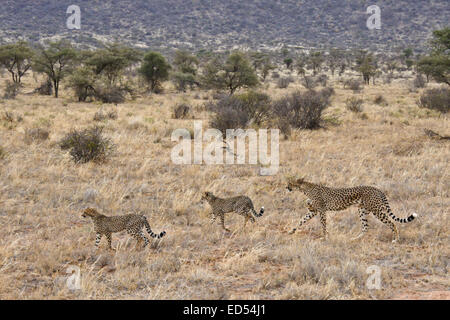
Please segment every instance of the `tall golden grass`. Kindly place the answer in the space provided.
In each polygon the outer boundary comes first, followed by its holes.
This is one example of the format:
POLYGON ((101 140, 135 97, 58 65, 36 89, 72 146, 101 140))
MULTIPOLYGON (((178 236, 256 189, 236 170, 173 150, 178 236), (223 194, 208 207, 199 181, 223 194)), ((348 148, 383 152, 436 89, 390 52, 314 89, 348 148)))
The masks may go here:
MULTIPOLYGON (((0 112, 8 111, 23 119, 11 123, 0 119, 0 144, 4 154, 0 161, 0 299, 129 299, 341 299, 431 297, 449 298, 448 262, 450 189, 449 169, 450 149, 448 143, 429 139, 422 131, 427 128, 449 135, 449 117, 418 108, 416 104, 420 92, 411 93, 403 82, 365 87, 362 92, 354 94, 334 80, 336 94, 324 116, 326 128, 313 131, 294 130, 291 137, 280 142, 280 170, 276 176, 258 176, 259 167, 250 165, 174 165, 171 161, 171 132, 176 128, 192 128, 194 120, 172 120, 172 106, 182 102, 193 106, 195 118, 203 120, 206 128, 209 115, 201 107, 211 94, 205 91, 177 94, 169 86, 164 94, 147 96, 117 106, 76 102, 69 92, 63 91, 60 99, 20 93, 16 100, 0 100, 0 112), (328 215, 329 241, 322 241, 320 223, 314 219, 292 236, 286 234, 306 212, 304 194, 286 192, 286 176, 299 175, 335 187, 362 185, 373 185, 385 191, 395 214, 403 218, 413 212, 419 213, 419 218, 412 223, 400 226, 400 243, 391 244, 391 230, 374 218, 369 218, 369 232, 365 238, 351 243, 350 238, 359 232, 360 224, 355 208, 328 215), (99 251, 94 250, 95 233, 90 222, 80 217, 81 210, 92 205, 108 216, 136 212, 146 214, 154 231, 167 230, 167 236, 143 251, 137 250, 134 242, 125 232, 113 235, 114 252, 108 252, 104 241, 99 251), (117 111, 118 118, 101 120, 105 133, 117 146, 116 155, 105 164, 74 164, 69 155, 58 148, 57 142, 73 128, 84 128, 98 123, 93 117, 101 109, 117 111), (211 225, 208 216, 210 207, 200 204, 201 193, 207 190, 224 197, 241 194, 250 196, 256 207, 265 206, 265 215, 242 231, 242 218, 232 214, 226 216, 226 224, 234 233, 226 235, 219 225, 211 225), (378 265, 382 272, 381 290, 371 290, 366 287, 367 266, 378 265), (66 287, 67 269, 72 264, 81 269, 81 290, 71 290, 66 287), (345 100, 354 95, 364 100, 363 112, 356 114, 345 109, 345 100), (48 139, 29 141, 25 134, 29 128, 45 128, 51 133, 48 139), (389 105, 376 105, 373 100, 381 94, 389 105)), ((264 88, 274 98, 301 87, 298 81, 285 89, 278 89, 274 82, 264 88)), ((27 76, 24 92, 31 91, 35 83, 27 76)))

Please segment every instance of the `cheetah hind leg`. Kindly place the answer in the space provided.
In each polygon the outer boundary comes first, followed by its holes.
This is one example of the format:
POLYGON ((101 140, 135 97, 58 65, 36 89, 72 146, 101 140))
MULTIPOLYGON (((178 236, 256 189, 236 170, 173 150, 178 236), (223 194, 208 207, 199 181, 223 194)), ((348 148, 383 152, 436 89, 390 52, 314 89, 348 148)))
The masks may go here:
POLYGON ((250 213, 244 216, 244 222, 242 230, 244 231, 245 228, 247 223, 250 220, 253 224, 255 221, 255 219, 252 215, 251 217, 251 213, 250 213))
POLYGON ((361 232, 355 237, 351 238, 352 241, 354 241, 363 237, 366 233, 368 228, 367 217, 367 213, 365 209, 363 208, 359 208, 359 215, 362 227, 361 232))
POLYGON ((128 230, 127 231, 131 236, 137 240, 137 246, 143 248, 144 248, 148 245, 149 241, 144 235, 142 231, 128 230), (144 241, 144 243, 142 246, 142 241, 144 241))
POLYGON ((242 213, 243 217, 244 215, 244 222, 243 227, 242 229, 244 230, 248 221, 250 220, 253 224, 255 221, 255 219, 252 213, 252 210, 250 209, 242 213))
POLYGON ((108 249, 111 251, 115 251, 114 247, 113 249, 112 246, 112 235, 111 233, 107 233, 106 236, 108 243, 108 249))
POLYGON ((249 217, 247 216, 244 217, 244 222, 242 230, 244 230, 249 219, 249 217))
POLYGON ((142 242, 143 240, 144 242, 143 248, 145 248, 149 243, 149 241, 147 237, 146 238, 142 231, 139 231, 138 236, 142 242))
POLYGON ((399 233, 397 228, 395 224, 391 221, 387 215, 382 212, 381 212, 377 214, 375 213, 373 213, 380 221, 389 226, 393 233, 393 238, 392 243, 396 243, 399 239, 399 233))

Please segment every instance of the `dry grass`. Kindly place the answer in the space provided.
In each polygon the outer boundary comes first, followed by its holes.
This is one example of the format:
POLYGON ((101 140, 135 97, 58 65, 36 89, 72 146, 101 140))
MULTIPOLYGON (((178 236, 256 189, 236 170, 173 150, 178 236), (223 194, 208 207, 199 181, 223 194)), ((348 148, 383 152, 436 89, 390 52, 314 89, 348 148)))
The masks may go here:
MULTIPOLYGON (((426 127, 448 135, 449 117, 415 106, 420 93, 410 93, 404 84, 394 82, 388 85, 367 86, 358 94, 364 97, 366 120, 346 110, 345 101, 353 94, 334 81, 336 94, 324 118, 333 120, 324 130, 294 130, 289 139, 280 142, 280 173, 269 177, 258 176, 258 167, 249 165, 222 166, 172 165, 170 134, 175 127, 192 129, 193 120, 172 119, 172 108, 176 103, 187 102, 193 107, 196 119, 204 119, 204 130, 210 115, 202 109, 204 93, 178 94, 166 89, 164 95, 155 95, 118 105, 118 119, 104 122, 104 133, 117 145, 116 156, 105 164, 74 164, 69 155, 58 148, 58 141, 72 129, 83 129, 95 124, 94 117, 100 106, 96 103, 78 103, 64 91, 61 98, 19 95, 16 100, 0 101, 0 108, 22 116, 22 121, 0 125, 0 145, 7 156, 0 158, 0 299, 64 298, 209 299, 341 299, 422 297, 443 290, 448 300, 449 217, 449 143, 428 139, 422 132, 426 127), (418 220, 400 227, 401 242, 392 245, 390 229, 369 217, 369 233, 362 241, 351 242, 350 238, 358 233, 360 226, 355 208, 329 215, 329 241, 320 240, 321 226, 315 218, 292 237, 286 234, 306 212, 303 194, 285 192, 285 177, 295 174, 332 186, 373 185, 386 191, 395 215, 405 217, 412 212, 420 213, 418 220), (143 251, 136 250, 134 242, 124 232, 113 236, 114 253, 106 251, 104 241, 98 253, 93 248, 95 235, 91 223, 82 219, 79 212, 87 206, 94 206, 109 215, 137 212, 146 214, 154 231, 167 230, 167 236, 143 251), (265 206, 266 214, 241 232, 242 218, 232 215, 227 216, 226 225, 235 232, 231 235, 224 234, 218 225, 210 225, 207 206, 199 203, 202 192, 207 189, 223 197, 244 193, 252 198, 256 207, 265 206), (72 291, 65 286, 66 269, 70 264, 81 267, 82 290, 72 291), (377 264, 382 270, 382 289, 368 291, 366 267, 377 264), (51 132, 49 139, 28 145, 23 138, 27 128, 42 127, 51 132), (376 105, 373 101, 381 93, 389 103, 388 107, 376 105)), ((298 81, 283 90, 272 83, 266 90, 274 98, 301 88, 298 81)), ((36 86, 28 76, 23 93, 36 86)))

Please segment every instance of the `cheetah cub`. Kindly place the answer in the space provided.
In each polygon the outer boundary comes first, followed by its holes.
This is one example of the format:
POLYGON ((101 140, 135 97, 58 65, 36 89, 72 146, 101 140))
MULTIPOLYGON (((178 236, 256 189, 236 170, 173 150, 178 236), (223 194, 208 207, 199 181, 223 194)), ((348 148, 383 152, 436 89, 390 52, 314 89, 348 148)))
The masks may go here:
POLYGON ((261 207, 259 214, 254 209, 253 203, 250 198, 246 196, 238 196, 230 198, 220 198, 215 196, 210 192, 204 192, 201 198, 202 203, 205 199, 212 208, 211 217, 211 223, 213 223, 219 215, 222 227, 224 230, 230 232, 230 230, 225 227, 224 222, 224 214, 227 213, 234 212, 241 215, 245 218, 244 223, 244 228, 245 228, 247 221, 255 222, 255 217, 261 217, 264 212, 264 207, 261 207))
POLYGON ((394 215, 391 210, 387 199, 384 193, 376 188, 368 186, 360 186, 348 188, 332 188, 308 182, 303 179, 289 180, 287 187, 288 191, 292 191, 293 189, 297 189, 304 193, 309 198, 306 202, 309 212, 300 222, 297 228, 292 229, 289 234, 292 234, 302 225, 317 214, 319 214, 325 238, 327 237, 326 218, 326 211, 340 211, 356 204, 359 208, 359 215, 362 226, 362 232, 351 240, 360 239, 368 230, 367 213, 371 213, 381 221, 390 227, 394 235, 393 243, 399 239, 399 234, 396 226, 389 218, 396 222, 405 223, 410 222, 417 217, 416 212, 406 218, 399 218, 394 215))
POLYGON ((144 241, 144 248, 149 242, 148 238, 144 236, 142 229, 144 226, 151 237, 160 239, 167 233, 163 231, 159 234, 153 233, 148 222, 146 217, 144 215, 134 214, 130 214, 119 216, 114 216, 110 217, 99 213, 95 208, 86 208, 83 212, 82 217, 85 218, 90 217, 93 221, 96 234, 95 246, 98 248, 102 236, 105 235, 108 241, 108 245, 109 249, 112 249, 111 244, 111 237, 112 233, 119 232, 125 230, 139 242, 144 241))

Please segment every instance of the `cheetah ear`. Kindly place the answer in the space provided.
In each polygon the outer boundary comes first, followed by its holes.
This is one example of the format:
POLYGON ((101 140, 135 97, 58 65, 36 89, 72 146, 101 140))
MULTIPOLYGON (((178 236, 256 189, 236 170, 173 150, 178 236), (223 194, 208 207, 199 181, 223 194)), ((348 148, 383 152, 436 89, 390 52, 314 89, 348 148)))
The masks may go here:
POLYGON ((89 215, 97 214, 98 213, 96 209, 89 207, 90 208, 86 208, 84 211, 84 213, 88 214, 89 215))

